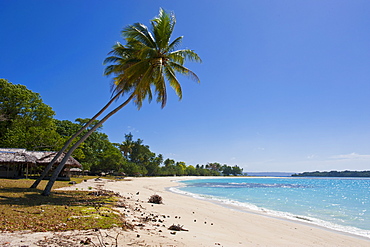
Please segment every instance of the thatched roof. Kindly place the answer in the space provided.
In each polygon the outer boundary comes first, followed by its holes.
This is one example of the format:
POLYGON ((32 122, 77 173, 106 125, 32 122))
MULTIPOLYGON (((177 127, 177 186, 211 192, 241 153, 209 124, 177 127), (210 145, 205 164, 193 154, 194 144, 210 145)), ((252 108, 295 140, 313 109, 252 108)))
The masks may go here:
POLYGON ((18 163, 27 164, 35 164, 37 160, 36 157, 33 156, 23 152, 8 152, 0 151, 0 163, 13 164, 20 164, 18 163))
MULTIPOLYGON (((54 157, 57 153, 58 152, 43 152, 44 154, 42 157, 37 160, 37 163, 40 164, 44 164, 46 165, 51 162, 54 157)), ((70 156, 67 161, 65 165, 67 167, 71 167, 82 168, 82 165, 76 160, 72 157, 70 156)), ((57 160, 55 163, 58 164, 61 162, 65 155, 65 153, 63 153, 57 160)), ((36 156, 41 155, 39 154, 35 154, 36 156)))
POLYGON ((69 171, 72 172, 82 172, 82 169, 78 168, 70 168, 69 171))
POLYGON ((27 149, 19 148, 0 148, 0 152, 14 152, 12 153, 19 152, 25 152, 26 150, 27 149))
MULTIPOLYGON (((1 148, 0 149, 0 163, 7 164, 16 164, 20 163, 27 164, 32 164, 45 165, 49 164, 54 157, 58 152, 46 151, 27 151, 24 149, 1 148)), ((65 165, 67 167, 71 167, 82 168, 82 165, 76 160, 72 157, 69 157, 65 165)), ((61 162, 65 155, 64 152, 57 160, 54 165, 57 165, 61 162)))

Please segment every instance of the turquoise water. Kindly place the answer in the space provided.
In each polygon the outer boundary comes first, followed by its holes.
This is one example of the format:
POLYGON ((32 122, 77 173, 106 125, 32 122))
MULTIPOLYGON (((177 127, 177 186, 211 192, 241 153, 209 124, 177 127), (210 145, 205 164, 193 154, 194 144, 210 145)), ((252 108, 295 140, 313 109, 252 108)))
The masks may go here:
POLYGON ((370 238, 370 179, 344 178, 223 178, 215 179, 202 179, 182 181, 185 186, 174 189, 178 192, 205 199, 216 200, 223 203, 235 205, 269 214, 300 221, 308 222, 330 228, 363 236, 370 238))

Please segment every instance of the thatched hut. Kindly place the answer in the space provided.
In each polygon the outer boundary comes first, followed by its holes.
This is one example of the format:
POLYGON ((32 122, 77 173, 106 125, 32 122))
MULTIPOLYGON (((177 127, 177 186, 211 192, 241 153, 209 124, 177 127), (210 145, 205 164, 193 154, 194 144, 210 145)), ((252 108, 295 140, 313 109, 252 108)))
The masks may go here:
MULTIPOLYGON (((70 156, 65 164, 64 168, 60 174, 58 179, 68 180, 70 180, 69 179, 71 175, 70 169, 73 168, 77 168, 82 169, 82 166, 77 160, 70 156)), ((44 169, 52 160, 57 153, 58 152, 33 152, 35 156, 38 156, 37 164, 40 168, 44 169)), ((55 167, 60 164, 63 159, 65 155, 65 153, 63 153, 57 160, 54 165, 54 167, 55 167)))
POLYGON ((4 151, 0 150, 0 177, 13 178, 28 176, 28 174, 29 168, 35 166, 37 159, 33 156, 26 153, 21 150, 13 150, 15 151, 8 150, 4 151))
MULTIPOLYGON (((46 151, 27 151, 24 149, 20 149, 0 148, 0 177, 13 178, 24 177, 28 177, 29 174, 37 175, 39 173, 47 166, 57 153, 58 152, 46 151)), ((60 175, 60 178, 64 180, 69 180, 70 176, 70 168, 82 168, 82 165, 76 160, 72 157, 69 157, 67 161, 63 170, 60 175)), ((65 154, 63 153, 57 160, 54 165, 54 169, 58 165, 59 165, 63 158, 64 158, 65 154)))

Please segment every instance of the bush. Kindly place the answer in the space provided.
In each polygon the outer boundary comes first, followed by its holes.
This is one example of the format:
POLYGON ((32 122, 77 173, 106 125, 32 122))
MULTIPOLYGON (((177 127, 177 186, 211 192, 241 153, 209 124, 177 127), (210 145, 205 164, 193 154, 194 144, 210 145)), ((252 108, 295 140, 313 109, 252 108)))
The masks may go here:
POLYGON ((162 197, 158 195, 154 194, 156 195, 152 195, 149 199, 149 203, 161 204, 163 203, 162 201, 162 197))

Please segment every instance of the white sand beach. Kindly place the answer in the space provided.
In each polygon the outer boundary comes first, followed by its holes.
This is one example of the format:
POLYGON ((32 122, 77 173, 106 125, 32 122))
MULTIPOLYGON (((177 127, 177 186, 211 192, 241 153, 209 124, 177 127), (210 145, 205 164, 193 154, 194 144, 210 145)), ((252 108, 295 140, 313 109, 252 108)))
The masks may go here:
POLYGON ((98 234, 92 230, 87 231, 56 233, 5 233, 0 235, 0 246, 68 246, 68 243, 74 243, 78 246, 82 246, 80 242, 89 238, 99 247, 99 234, 109 246, 117 240, 119 246, 223 246, 227 247, 240 246, 323 246, 370 246, 370 240, 318 227, 313 225, 290 221, 251 212, 244 212, 219 205, 209 201, 197 199, 184 195, 171 192, 165 188, 177 186, 179 179, 191 179, 193 178, 163 177, 154 177, 152 178, 127 178, 121 181, 104 180, 100 181, 91 180, 69 187, 69 189, 77 188, 87 190, 90 186, 95 187, 99 186, 105 189, 118 192, 123 196, 122 205, 119 209, 126 215, 126 220, 135 226, 135 230, 123 231, 119 228, 102 231, 98 234), (148 203, 148 198, 155 193, 163 198, 163 204, 154 204, 148 203), (167 228, 174 224, 181 226, 188 231, 174 231, 167 228), (48 241, 49 245, 40 245, 48 241))

